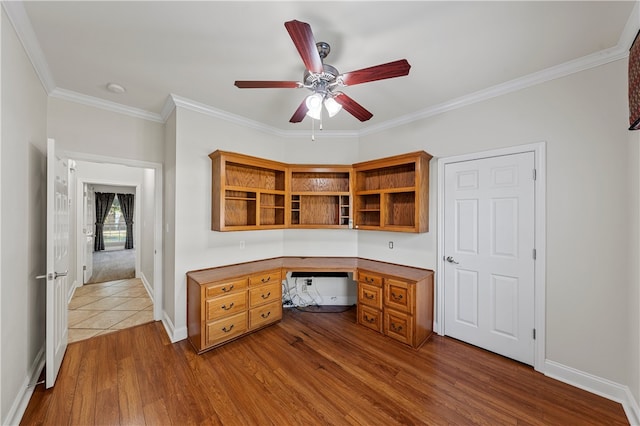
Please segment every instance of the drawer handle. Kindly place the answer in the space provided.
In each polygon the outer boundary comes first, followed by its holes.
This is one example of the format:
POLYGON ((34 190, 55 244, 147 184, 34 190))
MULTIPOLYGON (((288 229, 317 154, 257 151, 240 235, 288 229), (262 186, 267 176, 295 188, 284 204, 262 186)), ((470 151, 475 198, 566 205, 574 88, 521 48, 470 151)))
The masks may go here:
POLYGON ((399 301, 401 301, 403 299, 403 295, 402 294, 398 295, 396 295, 396 294, 392 292, 391 294, 393 299, 399 301))
POLYGON ((265 300, 270 297, 271 293, 272 292, 268 292, 266 295, 262 294, 261 296, 263 300, 265 300))
POLYGON ((401 326, 396 326, 396 324, 395 323, 391 323, 391 327, 393 331, 399 332, 402 331, 403 327, 401 326))
POLYGON ((228 289, 226 286, 221 289, 224 292, 228 292, 232 290, 233 290, 235 285, 233 283, 228 289))
POLYGON ((374 323, 375 322, 375 318, 369 318, 365 313, 364 317, 365 321, 370 323, 374 323))
POLYGON ((368 277, 365 276, 365 282, 369 283, 373 283, 375 280, 374 278, 368 277))
POLYGON ((370 300, 375 298, 375 295, 374 294, 366 293, 365 291, 364 296, 366 299, 370 299, 370 300))
POLYGON ((235 303, 236 302, 232 302, 227 308, 227 305, 226 304, 221 306, 222 309, 224 310, 228 310, 232 308, 233 308, 233 307, 235 303))
POLYGON ((270 281, 271 277, 269 275, 268 279, 267 277, 265 281, 265 278, 263 278, 260 280, 264 283, 266 283, 270 281))
POLYGON ((271 311, 270 311, 266 313, 266 316, 263 312, 261 315, 262 318, 265 319, 269 317, 271 313, 271 311))
POLYGON ((232 324, 228 329, 226 326, 222 328, 222 331, 226 333, 230 332, 234 327, 234 324, 232 324))

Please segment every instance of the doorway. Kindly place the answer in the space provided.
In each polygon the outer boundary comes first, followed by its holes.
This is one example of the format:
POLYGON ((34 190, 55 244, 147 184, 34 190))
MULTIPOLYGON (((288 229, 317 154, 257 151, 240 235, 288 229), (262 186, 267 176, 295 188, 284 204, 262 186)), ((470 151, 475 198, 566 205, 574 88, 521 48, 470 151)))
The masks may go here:
POLYGON ((544 143, 535 144, 440 159, 438 163, 438 200, 439 208, 438 231, 438 256, 437 317, 439 334, 448 335, 531 365, 542 371, 544 364, 544 143))

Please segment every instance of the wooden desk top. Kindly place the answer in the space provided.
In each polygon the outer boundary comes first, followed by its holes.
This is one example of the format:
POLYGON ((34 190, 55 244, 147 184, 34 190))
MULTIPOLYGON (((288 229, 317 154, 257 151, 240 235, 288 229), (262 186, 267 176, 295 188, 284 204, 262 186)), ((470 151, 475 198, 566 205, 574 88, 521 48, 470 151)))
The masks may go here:
POLYGON ((290 272, 350 272, 354 273, 359 269, 365 269, 369 271, 415 281, 420 281, 434 272, 431 270, 354 257, 280 257, 275 258, 223 266, 188 272, 187 276, 200 284, 204 284, 257 273, 268 270, 282 268, 285 273, 290 272))

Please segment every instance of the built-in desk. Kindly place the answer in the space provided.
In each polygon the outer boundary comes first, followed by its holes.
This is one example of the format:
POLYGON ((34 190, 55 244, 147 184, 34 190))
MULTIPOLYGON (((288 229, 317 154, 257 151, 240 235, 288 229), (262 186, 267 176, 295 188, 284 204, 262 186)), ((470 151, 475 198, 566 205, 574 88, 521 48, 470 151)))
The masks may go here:
POLYGON ((433 321, 433 271, 424 269, 353 257, 281 257, 187 272, 188 305, 187 310, 188 338, 198 353, 214 348, 244 335, 280 321, 282 317, 282 279, 290 272, 350 272, 358 283, 357 319, 359 324, 416 348, 422 345, 431 336, 433 321))

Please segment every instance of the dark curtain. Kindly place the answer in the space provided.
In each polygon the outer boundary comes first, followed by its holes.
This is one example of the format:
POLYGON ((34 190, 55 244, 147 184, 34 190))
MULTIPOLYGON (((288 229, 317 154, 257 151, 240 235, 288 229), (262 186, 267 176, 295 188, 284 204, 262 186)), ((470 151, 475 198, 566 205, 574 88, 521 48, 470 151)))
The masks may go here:
POLYGON ((125 220, 126 226, 126 236, 125 249, 134 249, 133 232, 134 201, 134 194, 122 194, 118 193, 117 195, 123 215, 125 220))
POLYGON ((95 227, 94 251, 101 251, 105 249, 103 232, 104 222, 111 208, 115 195, 114 193, 107 193, 95 192, 95 204, 96 208, 95 215, 96 220, 95 227))

